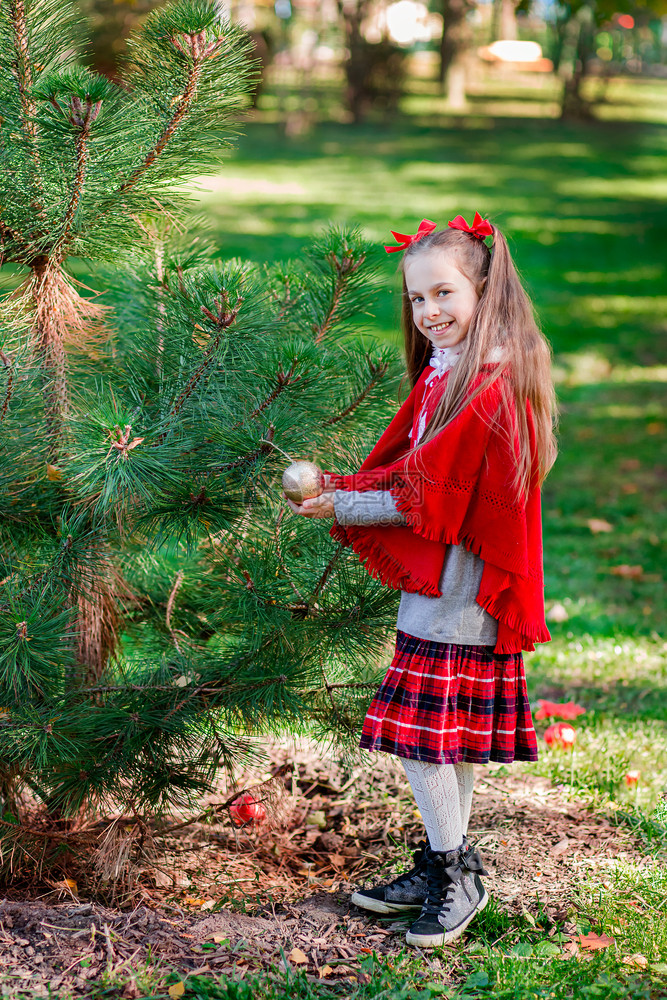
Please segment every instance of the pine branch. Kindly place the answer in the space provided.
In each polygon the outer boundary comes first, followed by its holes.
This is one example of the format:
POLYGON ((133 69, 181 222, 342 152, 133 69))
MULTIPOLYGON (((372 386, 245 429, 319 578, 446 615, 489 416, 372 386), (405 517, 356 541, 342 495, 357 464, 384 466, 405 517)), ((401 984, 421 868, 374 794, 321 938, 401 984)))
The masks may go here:
POLYGON ((167 603, 165 622, 167 628, 171 635, 177 650, 180 654, 181 650, 176 638, 175 633, 171 626, 171 616, 176 596, 182 584, 184 575, 182 571, 178 571, 171 591, 167 603))
POLYGON ((348 250, 340 260, 333 251, 326 255, 334 269, 335 275, 334 287, 329 308, 321 324, 314 328, 315 335, 315 343, 319 344, 331 328, 334 322, 343 299, 349 276, 359 269, 366 259, 366 255, 362 254, 355 260, 354 256, 348 250))
POLYGON ((364 400, 368 394, 387 372, 389 366, 388 361, 382 364, 376 365, 369 360, 369 366, 371 373, 371 377, 367 384, 360 394, 340 413, 330 418, 324 422, 323 426, 327 426, 335 424, 351 414, 364 400))
POLYGON ((217 297, 213 300, 218 309, 217 315, 205 306, 200 307, 202 312, 218 329, 223 330, 229 327, 235 322, 243 300, 241 296, 237 297, 236 305, 230 309, 229 306, 228 293, 224 291, 217 297))
POLYGON ((252 419, 264 411, 280 394, 291 382, 296 383, 300 381, 301 376, 293 377, 298 364, 298 360, 294 359, 287 374, 283 370, 282 365, 279 366, 276 378, 277 386, 262 403, 254 410, 249 415, 247 419, 252 419))
POLYGON ((334 718, 339 719, 340 715, 339 709, 334 699, 332 691, 334 687, 328 681, 324 667, 323 657, 320 654, 320 669, 324 687, 333 712, 334 718))
POLYGON ((55 831, 48 831, 40 830, 30 827, 26 827, 0 818, 0 825, 12 830, 15 834, 26 834, 45 839, 51 839, 66 840, 74 834, 75 831, 62 833, 55 831))
POLYGON ((205 30, 194 34, 182 35, 180 40, 177 36, 172 36, 171 41, 175 48, 185 56, 191 56, 192 62, 188 74, 187 82, 180 101, 157 142, 147 155, 144 161, 121 186, 118 193, 123 194, 132 189, 161 155, 193 104, 197 91, 204 62, 208 59, 215 57, 222 43, 222 39, 207 43, 205 30))
MULTIPOLYGON (((62 231, 51 251, 52 256, 56 257, 59 251, 64 245, 69 237, 77 208, 83 192, 89 156, 89 142, 91 125, 98 116, 102 101, 92 101, 90 97, 86 98, 85 105, 78 96, 71 96, 67 116, 71 124, 79 129, 75 142, 76 154, 76 172, 69 204, 64 217, 62 231)), ((54 96, 51 101, 58 110, 63 110, 54 96)))
POLYGON ((169 412, 168 419, 172 419, 178 416, 186 402, 192 394, 210 366, 215 359, 215 351, 220 343, 221 337, 219 334, 208 347, 205 358, 187 382, 186 385, 173 404, 169 412))
POLYGON ((335 566, 343 551, 343 547, 340 543, 330 559, 321 576, 312 594, 310 603, 314 602, 322 591, 326 584, 335 566))
POLYGON ((33 84, 29 53, 27 20, 24 0, 9 0, 9 9, 14 38, 14 46, 17 56, 15 77, 17 82, 23 116, 22 126, 28 141, 35 167, 35 183, 41 201, 32 204, 40 217, 44 219, 43 192, 40 173, 40 160, 37 142, 37 130, 34 120, 36 112, 36 104, 31 92, 33 84))
MULTIPOLYGON (((240 468, 253 462, 262 455, 266 455, 271 451, 270 444, 264 442, 252 451, 230 462, 215 467, 214 471, 219 473, 230 471, 237 468, 240 468)), ((267 435, 268 440, 269 434, 273 435, 275 428, 271 427, 267 435)))
POLYGON ((122 431, 118 423, 111 429, 107 432, 110 439, 111 443, 107 457, 115 451, 126 460, 129 456, 129 452, 131 451, 144 441, 144 438, 132 437, 132 425, 127 423, 122 431))
POLYGON ((279 513, 275 527, 274 535, 276 543, 276 551, 279 566, 295 594, 301 602, 304 608, 308 609, 308 602, 294 582, 287 566, 284 561, 280 539, 280 526, 285 513, 285 508, 282 508, 279 513))
POLYGON ((215 359, 215 352, 221 341, 222 332, 234 323, 238 314, 242 300, 239 295, 235 307, 229 308, 227 295, 223 292, 214 302, 218 307, 218 315, 202 305, 202 312, 213 322, 220 331, 207 347, 204 359, 188 381, 185 387, 179 395, 169 411, 168 420, 177 417, 185 404, 196 388, 215 359))
POLYGON ((272 404, 275 400, 291 383, 295 384, 301 380, 301 375, 294 377, 294 373, 298 364, 298 359, 294 359, 287 374, 283 370, 282 365, 279 366, 276 378, 276 386, 266 398, 263 402, 258 405, 247 417, 233 425, 232 429, 236 429, 254 418, 260 414, 272 404))
POLYGON ((285 294, 283 300, 279 304, 279 310, 276 317, 276 322, 281 322, 285 317, 294 303, 291 294, 290 284, 288 279, 285 279, 284 286, 285 294))
MULTIPOLYGON (((329 683, 325 678, 325 687, 328 692, 335 690, 357 690, 374 689, 378 686, 376 681, 364 682, 346 683, 342 682, 338 683, 329 683)), ((319 688, 313 688, 300 693, 304 697, 323 693, 321 687, 319 688)))
MULTIPOLYGON (((214 806, 209 807, 204 811, 194 817, 180 823, 156 830, 160 836, 180 830, 196 823, 201 822, 211 817, 222 813, 248 789, 241 788, 237 788, 225 801, 214 806)), ((280 766, 263 785, 283 777, 292 770, 292 764, 288 763, 280 766)), ((252 791, 256 794, 258 786, 253 786, 252 791)))
MULTIPOLYGON (((17 827, 16 823, 0 820, 1 824, 19 832, 29 834, 47 839, 55 839, 63 841, 78 837, 96 830, 102 830, 109 824, 116 824, 134 822, 145 828, 146 824, 146 819, 139 816, 133 808, 133 816, 123 815, 99 819, 85 826, 71 831, 39 830, 23 826, 17 827)), ((221 814, 249 788, 237 788, 230 796, 221 803, 210 806, 205 810, 184 821, 166 826, 159 826, 157 820, 152 820, 157 835, 162 837, 221 814)), ((267 781, 262 782, 260 786, 252 786, 253 793, 257 794, 258 788, 285 777, 292 769, 292 764, 288 763, 279 766, 267 781)))
MULTIPOLYGON (((234 678, 223 678, 215 684, 205 683, 196 685, 190 689, 186 686, 176 687, 173 683, 160 685, 146 684, 132 684, 87 686, 76 693, 85 695, 94 694, 110 694, 118 692, 173 692, 178 691, 187 692, 187 697, 168 713, 171 715, 190 700, 198 695, 214 695, 233 686, 234 678)), ((285 684, 288 680, 285 674, 273 677, 265 678, 252 684, 245 682, 239 686, 245 692, 257 690, 275 683, 285 684)))
POLYGON ((6 417, 13 390, 14 376, 11 359, 0 349, 0 359, 7 373, 7 384, 4 397, 0 411, 0 423, 6 417))
POLYGON ((87 120, 76 140, 77 167, 74 184, 69 204, 63 222, 63 231, 54 248, 55 253, 68 237, 81 196, 83 190, 88 159, 88 140, 90 132, 90 124, 87 120))
POLYGON ((338 271, 336 279, 330 307, 321 325, 315 328, 315 343, 319 344, 326 334, 332 325, 342 297, 345 282, 343 277, 338 271))

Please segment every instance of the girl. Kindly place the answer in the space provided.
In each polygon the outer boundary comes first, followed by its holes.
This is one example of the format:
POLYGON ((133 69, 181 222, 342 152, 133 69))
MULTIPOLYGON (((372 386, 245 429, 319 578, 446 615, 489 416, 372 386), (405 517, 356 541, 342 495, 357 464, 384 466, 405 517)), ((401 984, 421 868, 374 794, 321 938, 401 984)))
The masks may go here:
POLYGON ((407 943, 431 948, 458 937, 489 898, 479 876, 486 875, 478 852, 466 840, 473 786, 473 763, 537 759, 537 745, 528 702, 521 651, 549 639, 544 614, 539 486, 556 458, 553 431, 554 402, 549 352, 500 230, 476 214, 470 227, 460 215, 441 230, 425 219, 415 235, 392 234, 401 242, 386 252, 403 251, 403 323, 407 364, 412 392, 356 475, 327 477, 325 493, 298 505, 288 501, 293 511, 308 517, 336 517, 331 535, 355 549, 370 573, 401 592, 395 657, 366 715, 360 746, 400 757, 427 830, 412 869, 389 884, 353 893, 352 903, 378 913, 422 910, 407 934, 407 943))

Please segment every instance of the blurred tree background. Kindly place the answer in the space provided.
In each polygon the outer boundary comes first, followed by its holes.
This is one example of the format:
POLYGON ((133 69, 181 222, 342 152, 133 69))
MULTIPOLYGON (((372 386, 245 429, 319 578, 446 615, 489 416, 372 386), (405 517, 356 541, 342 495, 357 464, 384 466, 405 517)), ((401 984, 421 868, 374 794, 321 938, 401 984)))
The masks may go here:
POLYGON ((126 49, 127 38, 140 21, 153 9, 162 5, 146 0, 82 0, 80 7, 87 17, 90 28, 90 42, 92 50, 94 66, 98 72, 116 80, 119 70, 119 59, 126 49))
MULTIPOLYGON (((582 118, 590 114, 593 94, 583 94, 583 83, 591 76, 603 83, 619 73, 631 77, 662 77, 666 47, 664 25, 667 0, 440 0, 227 0, 219 0, 221 13, 248 29, 265 73, 257 88, 285 77, 301 81, 305 105, 321 114, 320 89, 339 83, 338 101, 356 123, 370 112, 394 113, 410 78, 434 77, 453 109, 464 109, 469 87, 473 93, 488 78, 520 80, 529 93, 541 76, 559 81, 561 114, 582 118)), ((129 32, 163 0, 80 0, 91 26, 92 59, 98 72, 114 77, 129 32)), ((594 93, 604 95, 604 85, 594 93)))

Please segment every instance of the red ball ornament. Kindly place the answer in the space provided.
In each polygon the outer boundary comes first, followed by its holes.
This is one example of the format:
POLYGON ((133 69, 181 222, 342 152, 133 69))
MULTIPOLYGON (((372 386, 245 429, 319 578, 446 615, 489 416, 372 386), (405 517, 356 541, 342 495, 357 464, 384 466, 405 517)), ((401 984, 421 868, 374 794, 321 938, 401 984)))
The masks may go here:
POLYGON ((576 730, 570 725, 564 722, 561 722, 550 725, 544 733, 544 739, 549 747, 558 747, 562 749, 569 749, 573 748, 576 738, 576 730))
POLYGON ((265 807, 262 802, 256 800, 250 792, 245 792, 231 803, 229 808, 231 817, 234 824, 238 826, 242 826, 251 823, 259 824, 267 819, 267 812, 265 807))

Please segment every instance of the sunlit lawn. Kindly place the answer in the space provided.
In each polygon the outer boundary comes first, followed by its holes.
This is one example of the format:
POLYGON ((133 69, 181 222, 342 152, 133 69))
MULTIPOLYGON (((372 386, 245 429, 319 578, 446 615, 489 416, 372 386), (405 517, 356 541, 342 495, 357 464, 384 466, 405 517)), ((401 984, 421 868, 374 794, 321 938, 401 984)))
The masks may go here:
MULTIPOLYGON (((223 255, 236 254, 262 260, 299 252, 328 221, 360 226, 378 243, 390 239, 388 230, 413 226, 424 216, 440 221, 478 209, 506 228, 557 353, 596 349, 606 358, 653 365, 659 357, 656 339, 666 298, 659 301, 667 181, 664 169, 667 129, 661 125, 631 122, 568 124, 537 118, 490 118, 485 114, 453 119, 423 114, 399 119, 392 126, 375 124, 355 129, 341 124, 321 124, 306 136, 287 140, 280 125, 250 121, 236 151, 219 177, 202 179, 201 206, 212 222, 223 255)), ((375 328, 392 337, 397 307, 392 258, 386 258, 387 296, 379 302, 375 328)))
MULTIPOLYGON (((470 113, 453 119, 419 86, 405 104, 409 111, 390 124, 319 124, 303 137, 288 139, 280 125, 252 120, 226 168, 216 178, 203 180, 199 206, 210 219, 222 256, 237 255, 261 261, 299 253, 329 221, 359 227, 379 244, 390 240, 389 229, 411 232, 423 216, 443 224, 457 213, 487 213, 506 230, 554 351, 561 409, 560 456, 544 494, 547 603, 564 621, 552 621, 554 641, 529 658, 532 695, 576 697, 588 706, 591 732, 634 718, 633 738, 623 735, 624 760, 643 767, 646 801, 652 803, 667 782, 667 681, 663 643, 665 600, 662 542, 666 534, 660 459, 664 455, 667 287, 664 268, 667 215, 665 164, 667 83, 621 81, 610 85, 603 113, 618 120, 566 124, 547 117, 489 117, 491 110, 513 95, 510 84, 476 96, 470 113), (642 727, 656 720, 659 727, 644 739, 642 727)), ((399 346, 396 259, 388 256, 383 260, 383 282, 375 315, 369 318, 368 331, 399 346)), ((553 95, 540 83, 546 110, 553 95)), ((588 739, 588 721, 582 724, 581 744, 588 739)))
MULTIPOLYGON (((667 668, 665 664, 663 541, 665 536, 664 471, 667 285, 665 281, 667 82, 612 83, 598 122, 563 123, 553 118, 553 94, 543 90, 541 117, 519 117, 513 88, 475 95, 470 113, 453 119, 432 96, 416 90, 395 122, 354 127, 322 123, 303 136, 289 140, 275 122, 251 121, 228 167, 215 179, 203 181, 199 205, 211 221, 222 256, 239 255, 261 261, 300 253, 328 221, 361 227, 374 242, 389 242, 389 229, 413 232, 422 216, 443 224, 456 214, 486 213, 506 230, 554 351, 561 411, 560 457, 544 492, 546 594, 554 641, 527 658, 531 697, 580 701, 588 711, 579 722, 575 759, 547 752, 534 768, 636 826, 650 852, 667 847, 665 816, 653 810, 667 784, 667 668), (629 792, 623 778, 629 768, 642 771, 638 790, 629 792)), ((387 256, 380 298, 366 331, 398 345, 396 260, 387 256)), ((623 979, 617 960, 610 956, 598 966, 600 996, 649 996, 623 979), (607 972, 618 986, 604 986, 607 972)), ((656 983, 666 970, 664 913, 659 906, 644 915, 662 943, 654 949, 656 983)), ((487 966, 512 997, 517 972, 493 961, 487 966)), ((592 909, 591 926, 602 926, 602 896, 592 909)), ((618 874, 636 888, 640 873, 618 874)), ((562 985, 562 996, 590 995, 562 985)), ((589 969, 580 984, 596 982, 589 969)))
MULTIPOLYGON (((561 411, 560 457, 544 491, 546 595, 554 641, 527 657, 531 699, 578 700, 588 711, 577 723, 578 738, 575 756, 545 751, 533 769, 636 828, 650 854, 667 849, 667 810, 655 810, 661 791, 667 789, 667 683, 663 546, 665 534, 664 471, 667 285, 664 268, 667 222, 667 81, 612 82, 598 122, 564 123, 557 121, 554 86, 542 80, 532 95, 508 81, 475 89, 468 114, 453 117, 425 83, 418 84, 393 122, 351 127, 336 122, 322 123, 297 138, 286 138, 279 111, 299 106, 299 94, 270 91, 220 175, 201 179, 198 208, 210 223, 220 257, 240 256, 261 262, 300 254, 328 222, 360 227, 378 245, 390 240, 389 229, 412 232, 423 216, 442 224, 457 214, 488 213, 507 233, 554 350, 561 411), (637 790, 628 790, 623 778, 630 768, 642 771, 637 790)), ((667 995, 667 925, 664 908, 665 886, 652 867, 610 870, 602 888, 592 873, 575 914, 579 930, 615 933, 617 947, 596 954, 592 961, 564 961, 540 924, 515 921, 491 906, 460 947, 442 954, 443 972, 469 984, 460 995, 517 997, 655 997, 667 995), (647 967, 623 963, 623 956, 644 951, 647 967)), ((413 954, 381 966, 365 958, 370 981, 345 991, 353 996, 400 998, 459 994, 441 984, 413 954)), ((233 998, 340 995, 337 989, 289 976, 246 985, 192 977, 185 995, 233 998)), ((361 333, 399 346, 396 258, 381 255, 382 279, 376 310, 361 333)))
MULTIPOLYGON (((667 181, 664 172, 667 126, 661 123, 603 122, 566 124, 550 119, 466 117, 428 123, 424 117, 404 116, 392 125, 348 126, 324 123, 300 139, 286 139, 278 125, 250 121, 238 149, 218 177, 201 181, 200 206, 211 222, 221 256, 238 255, 261 261, 299 253, 328 221, 359 226, 378 244, 391 240, 389 228, 411 232, 423 216, 442 223, 456 214, 483 211, 505 228, 547 334, 553 344, 561 407, 561 456, 545 490, 547 600, 565 605, 570 621, 554 628, 555 634, 648 635, 661 628, 664 605, 660 543, 664 533, 658 463, 664 440, 666 289, 664 262, 667 181), (588 523, 593 517, 608 522, 608 529, 593 535, 588 523)), ((383 283, 375 312, 366 330, 399 346, 396 257, 383 259, 383 283)), ((650 83, 651 108, 658 90, 667 101, 667 84, 650 83)), ((619 90, 629 108, 629 83, 619 90)))

